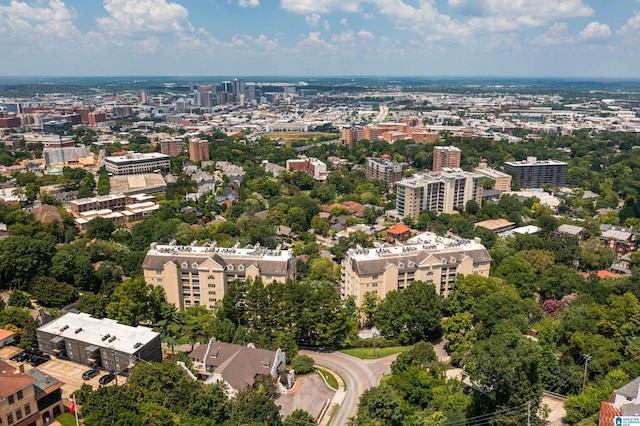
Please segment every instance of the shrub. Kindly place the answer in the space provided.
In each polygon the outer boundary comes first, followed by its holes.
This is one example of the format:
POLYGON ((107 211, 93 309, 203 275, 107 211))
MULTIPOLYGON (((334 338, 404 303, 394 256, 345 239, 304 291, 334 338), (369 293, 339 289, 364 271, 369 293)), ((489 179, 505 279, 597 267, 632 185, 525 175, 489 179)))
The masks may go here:
POLYGON ((314 360, 310 357, 305 355, 299 355, 294 358, 291 363, 292 368, 294 369, 297 374, 305 374, 309 373, 313 371, 314 360))

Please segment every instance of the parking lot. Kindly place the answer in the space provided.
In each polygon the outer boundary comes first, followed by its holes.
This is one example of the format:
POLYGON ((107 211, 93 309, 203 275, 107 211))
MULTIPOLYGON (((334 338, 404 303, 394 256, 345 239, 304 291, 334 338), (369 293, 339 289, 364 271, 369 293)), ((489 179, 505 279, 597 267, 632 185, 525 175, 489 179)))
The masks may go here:
POLYGON ((301 387, 294 394, 279 395, 275 403, 281 407, 281 414, 288 416, 296 409, 303 409, 315 417, 317 417, 327 401, 332 399, 335 391, 329 388, 321 378, 316 374, 311 375, 298 378, 297 380, 301 382, 301 387))
MULTIPOLYGON (((62 398, 70 398, 71 394, 82 386, 84 382, 95 388, 99 387, 99 379, 107 372, 101 372, 98 376, 86 381, 82 379, 82 374, 89 369, 89 367, 68 361, 62 360, 52 357, 52 359, 38 366, 37 369, 64 383, 62 390, 62 398)), ((0 358, 17 368, 19 367, 20 363, 9 360, 23 350, 12 346, 0 348, 0 358)), ((109 386, 117 384, 120 385, 126 383, 126 378, 121 376, 116 376, 118 378, 105 386, 109 386)), ((23 363, 26 372, 33 367, 27 363, 23 363)))

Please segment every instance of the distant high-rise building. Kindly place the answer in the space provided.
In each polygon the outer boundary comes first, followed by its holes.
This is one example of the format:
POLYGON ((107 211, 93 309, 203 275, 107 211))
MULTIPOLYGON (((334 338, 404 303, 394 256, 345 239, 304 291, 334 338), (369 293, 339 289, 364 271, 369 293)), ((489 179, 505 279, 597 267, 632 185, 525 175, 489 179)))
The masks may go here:
POLYGON ((231 81, 223 81, 222 84, 222 92, 224 92, 233 93, 234 91, 233 85, 231 81))
POLYGON ((504 167, 505 172, 510 172, 518 176, 521 188, 540 188, 545 184, 551 184, 557 186, 564 186, 566 183, 566 179, 568 168, 568 164, 560 161, 552 160, 542 160, 538 161, 536 157, 528 157, 527 160, 510 162, 505 162, 504 167))
POLYGON ((197 138, 194 138, 189 141, 189 153, 191 161, 204 161, 209 160, 209 150, 208 141, 197 138))
POLYGON ((368 158, 367 163, 367 180, 381 180, 386 183, 388 188, 392 189, 395 183, 402 179, 402 165, 385 158, 368 158))
POLYGON ((236 96, 236 100, 238 100, 242 94, 243 95, 244 95, 245 89, 245 81, 241 79, 234 79, 233 82, 233 92, 236 96))
POLYGON ((161 147, 161 153, 168 155, 173 157, 178 156, 183 152, 183 144, 182 140, 168 139, 160 141, 161 147))
POLYGON ((148 100, 147 93, 146 91, 142 91, 141 94, 140 99, 141 97, 141 103, 146 105, 147 103, 148 105, 148 100))
POLYGON ((433 156, 433 164, 432 171, 436 172, 444 169, 445 168, 455 169, 460 168, 461 153, 460 149, 452 146, 435 146, 433 156))

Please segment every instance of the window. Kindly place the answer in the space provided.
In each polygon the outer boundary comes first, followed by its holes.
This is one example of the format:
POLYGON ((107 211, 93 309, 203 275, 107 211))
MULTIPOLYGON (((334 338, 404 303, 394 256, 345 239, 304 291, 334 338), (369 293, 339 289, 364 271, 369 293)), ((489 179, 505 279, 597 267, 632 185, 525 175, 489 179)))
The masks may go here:
POLYGON ((265 278, 266 278, 266 282, 269 283, 271 282, 273 278, 272 277, 271 275, 266 275, 265 278))
POLYGON ((207 279, 208 278, 210 280, 216 279, 215 278, 215 276, 213 275, 208 275, 207 279))
POLYGON ((161 278, 157 278, 157 282, 160 283, 162 283, 163 279, 161 278))
POLYGON ((234 265, 230 264, 228 265, 227 266, 227 270, 231 270, 230 271, 234 270, 234 265))
POLYGON ((210 288, 214 288, 217 286, 214 284, 210 284, 212 283, 208 284, 208 287, 210 288))
POLYGON ((23 399, 23 391, 21 390, 17 392, 17 399, 19 400, 23 399))
POLYGON ((8 425, 10 425, 14 423, 13 413, 12 415, 11 413, 7 415, 7 421, 8 425))
POLYGON ((7 399, 9 404, 13 404, 15 402, 15 398, 14 395, 9 395, 7 399))
POLYGON ((374 287, 374 288, 378 286, 378 285, 377 281, 376 283, 372 283, 372 287, 374 287))
POLYGON ((15 413, 16 413, 16 418, 18 421, 22 419, 22 412, 21 408, 18 408, 15 413))
POLYGON ((24 407, 25 415, 27 415, 27 416, 31 414, 31 410, 30 405, 28 402, 24 407))
POLYGON ((377 280, 378 279, 378 275, 376 274, 372 276, 373 281, 374 280, 377 280))

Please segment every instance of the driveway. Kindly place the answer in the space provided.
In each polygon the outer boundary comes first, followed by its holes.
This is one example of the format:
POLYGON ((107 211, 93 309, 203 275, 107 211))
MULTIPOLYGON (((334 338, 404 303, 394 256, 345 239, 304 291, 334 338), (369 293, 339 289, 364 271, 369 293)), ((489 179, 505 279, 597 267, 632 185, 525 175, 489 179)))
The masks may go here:
POLYGON ((282 415, 287 416, 297 409, 303 409, 316 418, 318 417, 325 404, 332 399, 336 392, 328 387, 322 379, 316 373, 312 375, 301 377, 296 380, 301 384, 299 389, 295 393, 284 395, 280 395, 277 399, 275 403, 281 407, 280 411, 282 415))
POLYGON ((312 357, 318 365, 327 367, 339 373, 345 381, 346 391, 343 395, 344 397, 342 401, 337 401, 340 405, 338 412, 335 415, 332 424, 340 426, 348 423, 348 419, 355 416, 360 395, 369 388, 377 386, 382 376, 390 373, 390 364, 397 356, 398 354, 375 360, 363 360, 338 352, 317 352, 304 350, 299 353, 305 355, 312 357))

